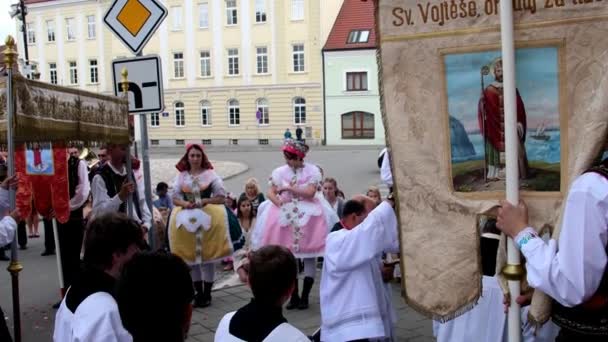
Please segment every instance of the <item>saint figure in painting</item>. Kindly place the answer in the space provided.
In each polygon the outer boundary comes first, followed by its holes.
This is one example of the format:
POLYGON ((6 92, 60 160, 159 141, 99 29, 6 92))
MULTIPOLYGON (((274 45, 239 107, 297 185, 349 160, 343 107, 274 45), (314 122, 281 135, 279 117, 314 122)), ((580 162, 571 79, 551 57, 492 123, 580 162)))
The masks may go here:
MULTIPOLYGON (((494 76, 495 80, 489 85, 483 89, 478 107, 478 119, 481 132, 484 138, 485 154, 487 177, 487 181, 495 181, 504 176, 504 167, 501 163, 500 157, 500 153, 505 151, 504 107, 502 58, 498 58, 491 63, 490 71, 494 76)), ((527 124, 525 107, 518 90, 516 91, 517 130, 519 141, 519 158, 518 165, 520 178, 525 179, 528 175, 528 162, 524 145, 525 143, 527 124)))

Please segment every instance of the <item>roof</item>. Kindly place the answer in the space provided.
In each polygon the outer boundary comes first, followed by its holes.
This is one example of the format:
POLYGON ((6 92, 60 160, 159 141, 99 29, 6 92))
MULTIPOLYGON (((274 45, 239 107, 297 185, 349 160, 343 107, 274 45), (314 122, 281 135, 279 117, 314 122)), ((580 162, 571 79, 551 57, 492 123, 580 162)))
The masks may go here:
POLYGON ((324 51, 341 50, 368 49, 373 49, 377 48, 376 39, 375 10, 374 5, 374 1, 370 0, 344 0, 344 1, 335 21, 326 43, 323 49, 324 51), (346 43, 352 31, 369 31, 369 35, 367 42, 357 43, 346 43))
POLYGON ((53 1, 51 0, 25 0, 25 4, 32 4, 46 2, 53 1))

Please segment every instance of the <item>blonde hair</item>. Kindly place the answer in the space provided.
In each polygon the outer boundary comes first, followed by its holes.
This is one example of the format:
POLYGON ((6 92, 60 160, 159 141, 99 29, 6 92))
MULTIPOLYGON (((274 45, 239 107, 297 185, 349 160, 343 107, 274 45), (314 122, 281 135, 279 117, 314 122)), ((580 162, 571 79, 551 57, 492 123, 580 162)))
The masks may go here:
POLYGON ((248 186, 254 186, 256 189, 256 195, 260 193, 260 189, 259 184, 256 178, 250 177, 252 178, 247 179, 245 183, 245 191, 248 186))
POLYGON ((380 200, 382 200, 382 197, 379 188, 375 186, 370 186, 367 191, 366 194, 367 196, 370 192, 374 192, 377 195, 380 200))

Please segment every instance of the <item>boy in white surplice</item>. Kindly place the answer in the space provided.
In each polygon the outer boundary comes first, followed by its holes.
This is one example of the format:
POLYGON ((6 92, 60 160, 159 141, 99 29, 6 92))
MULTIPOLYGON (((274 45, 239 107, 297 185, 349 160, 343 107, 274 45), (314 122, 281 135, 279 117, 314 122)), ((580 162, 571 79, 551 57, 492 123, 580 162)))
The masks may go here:
POLYGON ((397 219, 393 209, 394 204, 391 197, 373 209, 376 204, 367 196, 357 196, 350 201, 360 202, 365 209, 358 213, 352 213, 352 219, 344 217, 342 221, 343 229, 332 232, 327 238, 320 293, 322 321, 321 334, 321 341, 391 340, 394 320, 389 296, 387 296, 381 273, 381 257, 383 252, 398 249, 397 219))

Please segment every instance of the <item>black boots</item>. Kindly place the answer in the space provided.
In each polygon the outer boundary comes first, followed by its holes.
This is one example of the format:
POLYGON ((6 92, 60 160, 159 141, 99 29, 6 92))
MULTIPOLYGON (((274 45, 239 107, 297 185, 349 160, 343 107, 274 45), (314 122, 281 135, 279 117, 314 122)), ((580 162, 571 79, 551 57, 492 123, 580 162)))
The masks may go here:
POLYGON ((202 308, 210 306, 211 302, 211 292, 213 284, 212 282, 195 281, 193 282, 196 294, 195 295, 194 303, 194 307, 198 308, 202 308))
POLYGON ((299 291, 299 287, 298 284, 299 280, 297 279, 296 278, 295 287, 291 296, 291 298, 287 306, 286 307, 287 310, 293 310, 298 308, 300 303, 299 291))
POLYGON ((299 310, 304 310, 309 308, 309 295, 314 283, 314 278, 309 277, 305 277, 303 281, 303 288, 301 298, 298 307, 299 310))
POLYGON ((299 290, 298 281, 296 281, 296 285, 293 292, 290 300, 286 308, 288 310, 293 310, 295 309, 304 310, 309 308, 309 296, 314 283, 314 278, 309 277, 305 277, 303 281, 303 287, 301 297, 299 294, 299 290))

